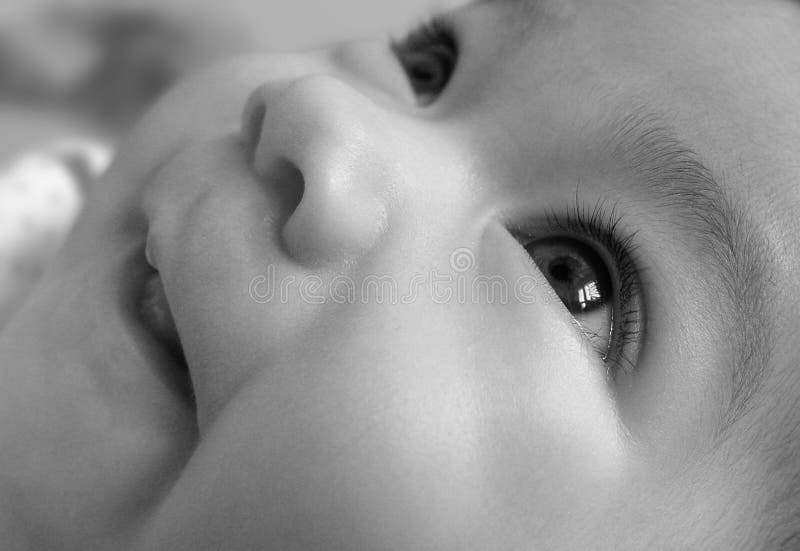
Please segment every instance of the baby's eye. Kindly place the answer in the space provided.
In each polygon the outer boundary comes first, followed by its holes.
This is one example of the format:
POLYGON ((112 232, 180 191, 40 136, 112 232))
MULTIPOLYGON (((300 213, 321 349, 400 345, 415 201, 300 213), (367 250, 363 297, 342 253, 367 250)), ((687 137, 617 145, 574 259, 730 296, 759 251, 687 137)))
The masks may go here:
POLYGON ((589 341, 609 367, 609 374, 614 375, 619 368, 628 371, 634 369, 641 343, 643 320, 643 301, 639 273, 631 256, 631 239, 619 239, 616 220, 605 220, 603 210, 599 206, 590 214, 578 209, 564 221, 551 217, 547 237, 524 236, 519 240, 589 341))
POLYGON ((562 302, 598 351, 606 358, 610 347, 613 318, 614 298, 610 274, 604 262, 594 250, 575 239, 558 237, 539 240, 526 245, 526 249, 534 261, 562 302))
POLYGON ((446 88, 455 69, 458 58, 458 47, 454 31, 449 23, 441 18, 436 18, 419 27, 402 40, 392 44, 392 50, 406 73, 419 105, 424 106, 432 104, 446 88))

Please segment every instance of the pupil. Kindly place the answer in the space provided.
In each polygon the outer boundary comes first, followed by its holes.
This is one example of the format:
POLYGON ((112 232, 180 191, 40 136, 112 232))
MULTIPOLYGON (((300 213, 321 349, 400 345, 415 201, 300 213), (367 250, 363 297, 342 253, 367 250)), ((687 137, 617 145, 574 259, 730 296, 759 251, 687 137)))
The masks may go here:
POLYGON ((563 282, 567 282, 571 281, 572 269, 564 259, 557 259, 550 267, 550 273, 552 277, 558 281, 563 282))
POLYGON ((532 242, 525 247, 560 299, 572 314, 585 314, 609 305, 613 295, 608 271, 602 258, 589 246, 572 239, 555 237, 532 242))
POLYGON ((430 73, 420 70, 416 70, 413 75, 413 78, 419 82, 426 82, 426 83, 430 80, 431 76, 430 73))
POLYGON ((428 84, 434 80, 434 72, 427 66, 420 64, 413 68, 410 72, 413 79, 421 83, 428 84))

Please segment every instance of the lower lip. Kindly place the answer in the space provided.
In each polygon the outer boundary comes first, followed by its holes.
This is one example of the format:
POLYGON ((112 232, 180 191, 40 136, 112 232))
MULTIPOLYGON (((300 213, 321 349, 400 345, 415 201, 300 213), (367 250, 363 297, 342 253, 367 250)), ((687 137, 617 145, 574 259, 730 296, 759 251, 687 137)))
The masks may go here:
POLYGON ((139 295, 134 305, 140 325, 144 330, 143 334, 156 356, 162 358, 155 363, 161 364, 160 372, 180 394, 190 403, 194 402, 194 392, 188 367, 169 305, 165 293, 163 283, 158 273, 151 269, 139 282, 139 295))
POLYGON ((146 283, 153 274, 153 269, 145 262, 142 246, 137 245, 127 246, 106 263, 109 271, 105 280, 110 286, 109 291, 115 295, 116 313, 122 325, 123 333, 114 337, 108 332, 107 350, 96 350, 102 356, 111 355, 110 363, 123 369, 126 377, 136 380, 139 375, 144 378, 140 381, 146 386, 152 384, 151 378, 155 376, 160 382, 160 386, 169 389, 178 401, 193 409, 194 397, 186 362, 174 354, 145 318, 142 311, 142 300, 145 294, 146 283))

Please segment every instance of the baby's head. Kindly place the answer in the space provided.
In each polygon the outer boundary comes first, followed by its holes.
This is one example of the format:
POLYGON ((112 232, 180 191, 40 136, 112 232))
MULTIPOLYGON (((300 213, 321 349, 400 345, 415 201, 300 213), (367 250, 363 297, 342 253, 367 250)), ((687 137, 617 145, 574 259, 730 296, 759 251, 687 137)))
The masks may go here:
POLYGON ((790 549, 800 545, 800 388, 796 283, 800 257, 795 206, 800 204, 800 6, 791 1, 492 1, 465 6, 399 41, 362 41, 308 54, 252 57, 216 69, 179 86, 135 130, 44 284, 0 339, 3 531, 19 548, 309 549, 790 549))

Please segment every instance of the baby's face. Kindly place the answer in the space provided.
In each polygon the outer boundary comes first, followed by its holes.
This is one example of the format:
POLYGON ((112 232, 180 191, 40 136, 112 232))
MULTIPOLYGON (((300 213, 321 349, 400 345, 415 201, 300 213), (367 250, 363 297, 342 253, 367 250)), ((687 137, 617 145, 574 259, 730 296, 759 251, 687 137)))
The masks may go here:
POLYGON ((363 41, 308 55, 251 57, 209 72, 174 90, 132 135, 52 272, 0 341, 1 524, 5 541, 31 548, 307 549, 562 549, 759 548, 797 544, 798 422, 797 272, 800 262, 797 237, 800 9, 790 1, 551 1, 487 1, 461 9, 393 50, 386 40, 363 41))

